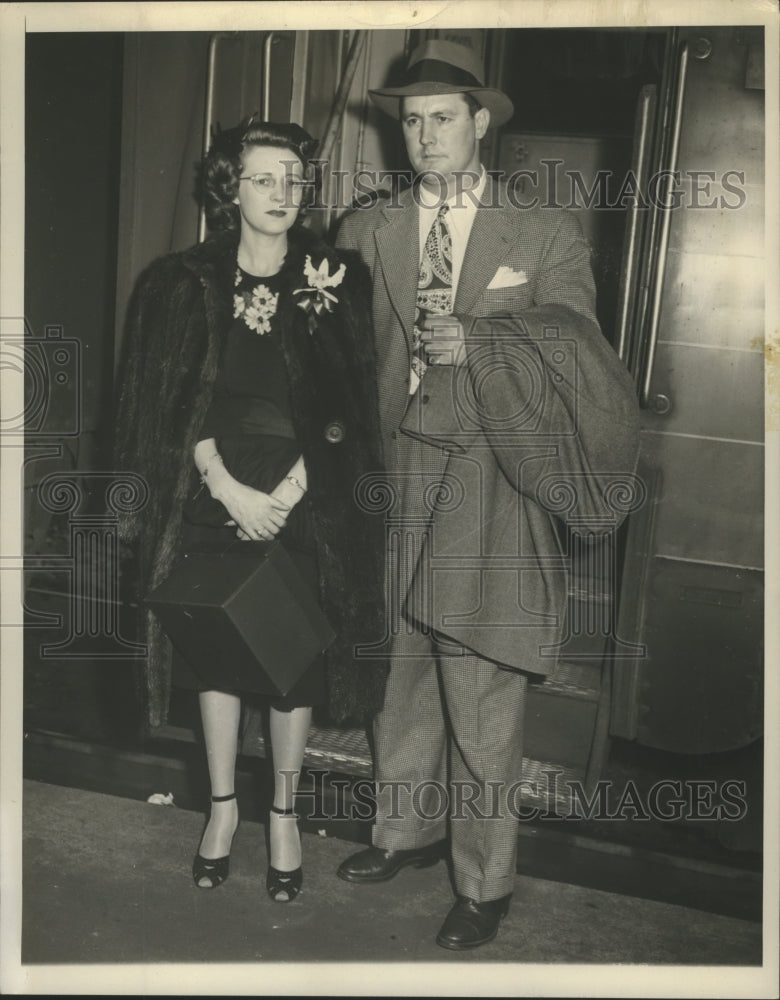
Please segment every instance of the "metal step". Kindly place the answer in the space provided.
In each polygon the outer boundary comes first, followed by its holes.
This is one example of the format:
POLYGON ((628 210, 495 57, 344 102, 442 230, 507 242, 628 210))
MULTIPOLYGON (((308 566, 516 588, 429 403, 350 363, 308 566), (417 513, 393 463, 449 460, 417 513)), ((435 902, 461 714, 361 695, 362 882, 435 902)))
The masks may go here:
POLYGON ((532 684, 533 692, 547 695, 572 697, 590 701, 598 701, 601 691, 601 661, 574 663, 563 661, 558 664, 555 673, 545 678, 543 683, 532 684))
MULTIPOLYGON (((357 777, 372 777, 371 753, 365 731, 358 729, 344 729, 312 725, 310 731, 304 757, 305 768, 324 770, 357 777)), ((585 770, 569 765, 531 759, 524 757, 521 778, 524 782, 519 798, 520 803, 525 810, 536 809, 541 813, 548 812, 566 816, 572 811, 572 783, 585 787, 585 770)), ((248 715, 248 723, 242 737, 241 752, 248 756, 266 757, 268 753, 265 735, 262 729, 259 713, 248 715)))

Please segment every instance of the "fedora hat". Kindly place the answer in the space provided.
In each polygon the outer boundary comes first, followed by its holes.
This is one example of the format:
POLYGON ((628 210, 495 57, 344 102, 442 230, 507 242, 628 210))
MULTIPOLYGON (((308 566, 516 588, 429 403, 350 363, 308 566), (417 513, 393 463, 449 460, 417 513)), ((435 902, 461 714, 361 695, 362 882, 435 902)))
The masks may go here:
POLYGON ((511 100, 502 91, 484 86, 484 75, 481 62, 474 50, 457 43, 439 40, 431 40, 417 47, 410 57, 402 85, 369 90, 369 97, 384 112, 395 118, 400 118, 401 98, 409 96, 429 96, 438 94, 469 93, 491 113, 490 126, 499 126, 509 121, 515 111, 511 100))

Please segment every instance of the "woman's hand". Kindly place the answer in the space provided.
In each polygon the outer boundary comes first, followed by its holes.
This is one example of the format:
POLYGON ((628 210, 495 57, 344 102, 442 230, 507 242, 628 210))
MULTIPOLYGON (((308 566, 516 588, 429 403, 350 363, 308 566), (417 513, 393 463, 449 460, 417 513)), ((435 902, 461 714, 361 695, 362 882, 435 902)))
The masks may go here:
POLYGON ((288 473, 277 485, 271 493, 271 497, 279 500, 291 509, 303 498, 307 490, 307 479, 305 465, 301 455, 288 473))
POLYGON ((290 509, 296 505, 302 498, 305 491, 299 486, 295 484, 284 478, 270 494, 271 498, 277 500, 286 505, 290 509))
POLYGON ((285 524, 291 505, 286 503, 283 498, 275 497, 237 481, 225 468, 217 451, 215 439, 206 439, 196 445, 194 453, 195 462, 213 498, 221 502, 228 512, 230 519, 227 524, 237 526, 239 539, 245 540, 268 540, 274 538, 285 524))
POLYGON ((231 519, 228 523, 236 525, 238 537, 243 540, 269 540, 275 537, 285 525, 290 506, 280 499, 234 480, 221 483, 213 495, 226 507, 231 519))
POLYGON ((216 441, 212 438, 199 441, 194 450, 195 463, 213 498, 221 502, 231 518, 225 524, 237 527, 237 535, 242 541, 269 540, 275 537, 286 523, 289 512, 302 497, 306 490, 306 472, 302 457, 298 459, 288 474, 269 495, 238 481, 227 471, 216 448, 216 441))

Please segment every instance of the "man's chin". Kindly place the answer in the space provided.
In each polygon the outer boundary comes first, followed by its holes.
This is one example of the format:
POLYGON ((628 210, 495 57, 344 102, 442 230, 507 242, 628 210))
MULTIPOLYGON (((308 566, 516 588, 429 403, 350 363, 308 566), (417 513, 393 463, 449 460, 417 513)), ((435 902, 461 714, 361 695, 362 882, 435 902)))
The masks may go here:
POLYGON ((427 162, 418 169, 421 182, 425 187, 435 191, 439 190, 443 182, 447 184, 451 183, 452 177, 448 170, 444 169, 444 163, 438 165, 434 162, 427 162))

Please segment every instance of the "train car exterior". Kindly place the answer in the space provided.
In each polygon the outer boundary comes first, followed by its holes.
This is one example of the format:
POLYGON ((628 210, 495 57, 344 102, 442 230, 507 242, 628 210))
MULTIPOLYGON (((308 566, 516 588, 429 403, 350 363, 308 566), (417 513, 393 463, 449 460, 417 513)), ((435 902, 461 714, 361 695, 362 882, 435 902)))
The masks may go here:
MULTIPOLYGON (((64 444, 70 466, 89 465, 89 437, 97 433, 110 358, 120 356, 123 313, 135 278, 152 258, 204 238, 204 221, 193 200, 191 173, 214 127, 255 109, 272 119, 298 121, 321 140, 324 185, 310 225, 330 235, 358 198, 386 186, 403 165, 397 138, 365 98, 368 90, 384 83, 417 42, 436 36, 472 45, 483 55, 490 84, 507 89, 518 107, 513 121, 484 140, 484 164, 512 179, 517 199, 554 202, 577 213, 592 247, 602 329, 634 377, 642 411, 642 457, 633 490, 618 500, 630 512, 626 528, 597 525, 598 541, 585 544, 574 517, 562 541, 570 566, 568 626, 557 672, 531 689, 525 767, 533 802, 564 812, 572 808, 570 786, 595 789, 615 739, 670 753, 705 755, 746 748, 761 739, 763 721, 764 131, 764 36, 762 27, 700 26, 682 28, 576 29, 301 30, 131 33, 123 38, 121 79, 113 78, 122 112, 114 138, 118 172, 115 275, 116 341, 96 365, 89 355, 87 420, 64 444), (161 91, 169 95, 166 115, 148 113, 161 91), (553 789, 542 777, 553 772, 561 777, 553 789)), ((371 773, 366 734, 323 726, 314 731, 308 763, 360 777, 371 773)), ((241 747, 248 756, 266 753, 260 716, 248 712, 241 747)), ((27 486, 51 485, 51 462, 31 450, 27 486)), ((175 711, 162 737, 187 740, 187 720, 175 711)), ((109 655, 138 659, 134 640, 123 637, 109 655)), ((47 501, 38 536, 58 507, 47 501)))

